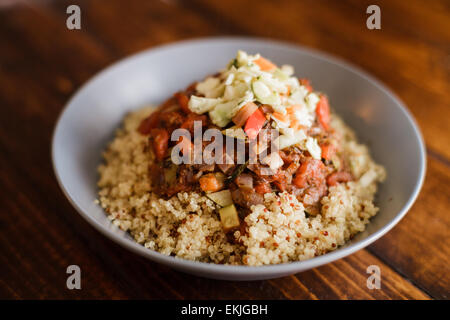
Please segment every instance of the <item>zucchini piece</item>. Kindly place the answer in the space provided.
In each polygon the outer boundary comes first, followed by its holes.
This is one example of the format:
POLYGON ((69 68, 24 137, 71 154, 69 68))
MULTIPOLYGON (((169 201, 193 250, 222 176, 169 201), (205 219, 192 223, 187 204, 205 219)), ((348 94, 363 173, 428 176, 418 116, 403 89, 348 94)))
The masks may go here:
POLYGON ((219 209, 220 221, 221 219, 222 226, 225 232, 227 232, 234 229, 239 228, 240 224, 238 213, 234 205, 232 204, 223 208, 219 209))
POLYGON ((226 189, 228 190, 224 190, 213 193, 206 194, 206 196, 219 205, 219 206, 224 207, 228 206, 233 204, 233 203, 230 190, 226 189))
POLYGON ((226 136, 242 140, 247 140, 247 137, 243 129, 240 127, 232 126, 234 127, 231 127, 222 131, 222 134, 226 136))

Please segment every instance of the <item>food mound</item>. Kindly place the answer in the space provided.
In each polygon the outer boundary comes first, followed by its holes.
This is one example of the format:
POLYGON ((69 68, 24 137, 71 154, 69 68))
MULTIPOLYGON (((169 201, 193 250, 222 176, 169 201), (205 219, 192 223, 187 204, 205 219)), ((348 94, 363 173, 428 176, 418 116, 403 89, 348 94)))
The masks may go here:
POLYGON ((378 211, 373 202, 378 182, 385 178, 385 170, 371 159, 366 146, 357 143, 354 133, 330 109, 328 99, 324 94, 314 91, 308 80, 294 77, 293 67, 286 65, 279 67, 257 54, 252 56, 240 50, 226 68, 200 82, 190 85, 186 90, 177 93, 156 109, 149 107, 130 113, 103 155, 105 162, 99 168, 99 202, 115 225, 129 232, 139 244, 163 254, 186 259, 212 263, 253 265, 274 264, 307 259, 336 249, 364 229, 369 220, 378 211), (206 138, 208 132, 215 132, 213 138, 206 138))

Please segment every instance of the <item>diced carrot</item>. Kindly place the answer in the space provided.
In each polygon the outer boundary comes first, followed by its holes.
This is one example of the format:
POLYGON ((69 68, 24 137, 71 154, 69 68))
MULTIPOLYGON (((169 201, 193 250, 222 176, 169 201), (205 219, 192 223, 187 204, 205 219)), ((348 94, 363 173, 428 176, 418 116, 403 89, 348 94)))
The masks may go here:
POLYGON ((334 186, 338 184, 338 183, 351 181, 352 180, 352 176, 350 173, 343 171, 339 171, 341 172, 336 172, 329 175, 326 180, 328 185, 330 186, 334 186))
POLYGON ((258 135, 264 124, 266 120, 266 118, 264 114, 261 110, 262 109, 257 109, 248 119, 245 126, 244 130, 247 135, 251 140, 255 139, 258 135))
POLYGON ((155 155, 158 161, 162 161, 165 157, 168 148, 169 136, 167 130, 160 128, 156 128, 151 130, 151 134, 153 138, 153 147, 155 155))
POLYGON ((158 111, 154 111, 151 115, 144 119, 140 124, 138 128, 138 132, 145 135, 149 134, 152 129, 156 127, 159 121, 160 116, 160 112, 158 111))
POLYGON ((224 181, 222 181, 214 174, 212 173, 202 176, 199 180, 200 187, 203 191, 208 192, 215 192, 220 190, 225 187, 224 186, 224 181))
POLYGON ((179 92, 174 95, 177 100, 178 105, 180 106, 183 112, 187 114, 191 113, 191 111, 188 106, 189 100, 189 98, 184 94, 180 92, 179 92))
POLYGON ((278 112, 274 112, 273 114, 272 112, 272 116, 278 120, 282 122, 290 123, 289 122, 289 116, 290 115, 286 114, 285 115, 278 112))
POLYGON ((305 126, 301 124, 299 120, 294 118, 295 119, 291 120, 290 127, 295 130, 296 130, 296 131, 301 129, 305 126))
POLYGON ((322 158, 326 160, 330 160, 336 152, 336 148, 333 144, 329 143, 328 143, 321 145, 322 157, 322 158))
POLYGON ((269 60, 262 57, 259 58, 255 60, 254 59, 254 64, 255 63, 259 66, 262 71, 268 71, 272 70, 276 68, 276 65, 274 64, 270 61, 269 60))
POLYGON ((330 112, 328 100, 326 96, 322 95, 316 107, 316 114, 318 118, 319 122, 325 130, 329 130, 330 112))

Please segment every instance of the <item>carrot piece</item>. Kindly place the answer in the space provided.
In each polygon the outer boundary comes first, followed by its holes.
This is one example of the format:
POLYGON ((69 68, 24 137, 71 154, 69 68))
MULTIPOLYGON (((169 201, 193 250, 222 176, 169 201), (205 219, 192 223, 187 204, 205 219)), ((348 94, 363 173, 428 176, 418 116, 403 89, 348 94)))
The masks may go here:
POLYGON ((269 60, 262 57, 258 58, 259 59, 254 60, 254 64, 255 63, 259 66, 262 71, 269 71, 276 68, 276 65, 274 64, 270 61, 269 60))
POLYGON ((276 118, 278 120, 282 122, 288 123, 289 121, 289 115, 287 114, 285 115, 278 112, 274 112, 273 114, 272 112, 272 116, 276 118))
POLYGON ((321 145, 322 154, 322 158, 329 161, 336 152, 337 151, 335 146, 334 145, 330 143, 326 143, 326 144, 321 145))
POLYGON ((201 177, 199 180, 200 187, 203 191, 208 192, 215 192, 220 190, 225 187, 224 186, 224 182, 223 180, 218 178, 215 174, 211 173, 201 177))
POLYGON ((189 108, 188 104, 189 102, 189 98, 184 94, 180 92, 179 92, 174 95, 177 100, 178 105, 179 105, 184 113, 189 114, 191 113, 191 110, 189 108))
POLYGON ((266 118, 264 114, 261 110, 262 109, 257 109, 248 119, 245 126, 244 130, 247 135, 251 140, 255 139, 258 135, 264 124, 266 120, 266 118))
POLYGON ((316 107, 316 114, 318 118, 319 122, 325 130, 329 130, 330 112, 328 100, 326 96, 322 95, 316 107))

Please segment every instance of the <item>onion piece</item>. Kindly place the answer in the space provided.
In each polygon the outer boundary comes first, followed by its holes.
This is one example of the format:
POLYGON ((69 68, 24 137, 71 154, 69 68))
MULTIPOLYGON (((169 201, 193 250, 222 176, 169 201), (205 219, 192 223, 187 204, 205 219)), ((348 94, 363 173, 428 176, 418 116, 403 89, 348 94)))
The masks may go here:
POLYGON ((235 180, 236 184, 241 188, 245 188, 252 189, 253 187, 253 177, 249 174, 240 174, 235 180))

